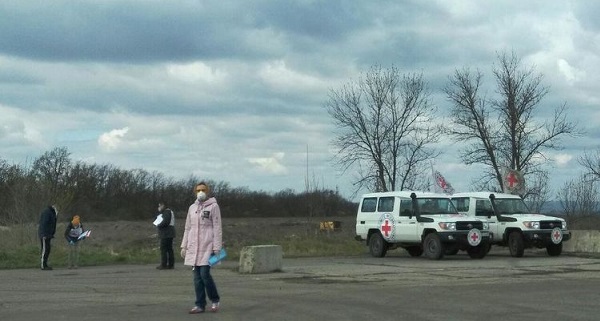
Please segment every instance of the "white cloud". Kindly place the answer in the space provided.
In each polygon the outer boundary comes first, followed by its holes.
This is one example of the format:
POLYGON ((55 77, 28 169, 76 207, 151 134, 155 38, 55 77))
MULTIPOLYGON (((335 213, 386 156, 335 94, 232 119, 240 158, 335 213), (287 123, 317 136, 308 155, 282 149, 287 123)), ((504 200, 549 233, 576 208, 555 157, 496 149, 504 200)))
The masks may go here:
POLYGON ((283 60, 277 60, 279 61, 270 62, 263 66, 258 72, 261 79, 272 87, 279 90, 286 91, 311 90, 316 90, 327 87, 327 84, 320 79, 289 68, 283 60))
POLYGON ((223 71, 218 69, 214 69, 202 62, 195 62, 187 64, 171 64, 166 67, 169 75, 174 78, 186 82, 195 83, 193 82, 216 83, 223 81, 226 77, 226 73, 223 71))
POLYGON ((4 115, 0 119, 0 146, 5 145, 13 145, 17 144, 22 147, 26 145, 31 146, 44 146, 46 139, 41 132, 45 129, 41 124, 48 126, 48 115, 46 114, 41 116, 22 111, 15 108, 9 108, 0 105, 0 114, 4 115), (40 124, 36 121, 41 118, 40 124))
POLYGON ((565 78, 567 82, 571 85, 580 80, 583 75, 584 78, 585 74, 583 71, 578 70, 570 65, 565 59, 558 59, 557 63, 559 72, 561 72, 565 78))
POLYGON ((116 150, 121 144, 123 139, 130 129, 127 127, 120 129, 114 129, 107 133, 102 133, 98 139, 98 144, 100 148, 108 152, 116 150))
POLYGON ((247 158, 248 162, 256 166, 260 170, 272 174, 278 175, 287 174, 288 170, 284 165, 280 164, 286 154, 282 152, 277 152, 272 157, 256 158, 247 158))
POLYGON ((553 158, 558 166, 561 167, 566 167, 573 158, 573 156, 569 154, 557 154, 553 156, 553 158))

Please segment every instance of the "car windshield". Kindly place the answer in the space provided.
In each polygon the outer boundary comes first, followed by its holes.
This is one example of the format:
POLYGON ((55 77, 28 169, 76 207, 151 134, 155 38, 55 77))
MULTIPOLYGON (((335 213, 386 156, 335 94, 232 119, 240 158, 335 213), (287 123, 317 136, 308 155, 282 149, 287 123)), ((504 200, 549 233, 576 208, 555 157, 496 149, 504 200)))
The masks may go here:
POLYGON ((520 199, 495 199, 495 203, 500 215, 501 214, 531 214, 527 206, 523 200, 519 198, 520 199))
POLYGON ((458 214, 457 210, 453 204, 450 199, 444 198, 418 198, 418 202, 420 213, 425 215, 432 214, 458 214))

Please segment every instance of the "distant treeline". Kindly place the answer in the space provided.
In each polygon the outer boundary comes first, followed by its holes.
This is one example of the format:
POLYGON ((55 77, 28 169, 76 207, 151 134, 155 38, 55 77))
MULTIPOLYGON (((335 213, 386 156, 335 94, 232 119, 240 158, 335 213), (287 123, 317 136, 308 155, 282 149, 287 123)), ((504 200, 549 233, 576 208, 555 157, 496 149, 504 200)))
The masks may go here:
MULTIPOLYGON (((62 147, 48 151, 27 165, 11 164, 0 158, 0 225, 36 222, 42 209, 55 202, 59 208, 60 221, 65 221, 75 213, 88 221, 113 220, 130 220, 153 219, 158 202, 163 201, 180 216, 185 216, 188 207, 195 200, 192 191, 195 184, 204 179, 192 176, 181 180, 170 178, 159 172, 149 172, 142 169, 124 170, 109 164, 101 165, 70 160, 70 154, 66 148, 62 147)), ((341 197, 337 191, 315 188, 299 193, 289 190, 272 193, 261 191, 252 191, 245 187, 231 187, 228 183, 208 180, 214 194, 220 205, 223 216, 234 217, 289 217, 324 218, 336 216, 354 215, 357 205, 341 197)))

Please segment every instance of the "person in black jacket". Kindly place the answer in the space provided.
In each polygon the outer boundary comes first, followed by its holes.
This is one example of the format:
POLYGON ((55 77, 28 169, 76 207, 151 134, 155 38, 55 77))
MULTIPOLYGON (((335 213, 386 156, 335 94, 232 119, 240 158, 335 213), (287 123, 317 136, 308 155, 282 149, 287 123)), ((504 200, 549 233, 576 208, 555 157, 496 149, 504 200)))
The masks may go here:
POLYGON ((175 237, 175 217, 173 211, 165 206, 162 202, 158 204, 158 211, 157 218, 161 216, 162 220, 157 225, 158 235, 160 242, 161 264, 156 268, 161 270, 166 269, 174 269, 174 261, 173 240, 175 237))
POLYGON ((40 239, 41 249, 41 255, 40 266, 41 270, 53 270, 48 264, 48 259, 50 254, 51 248, 51 239, 53 238, 56 231, 56 226, 58 211, 55 204, 47 207, 41 212, 40 217, 38 229, 38 235, 40 239))

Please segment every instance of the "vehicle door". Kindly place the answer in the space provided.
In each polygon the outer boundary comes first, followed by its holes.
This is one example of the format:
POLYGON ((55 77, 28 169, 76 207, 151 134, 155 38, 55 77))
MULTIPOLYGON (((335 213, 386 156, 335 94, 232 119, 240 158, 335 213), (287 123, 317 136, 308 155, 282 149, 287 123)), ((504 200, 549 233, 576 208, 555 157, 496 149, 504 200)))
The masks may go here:
POLYGON ((475 211, 475 216, 484 219, 488 220, 489 226, 489 231, 493 237, 492 242, 502 241, 502 235, 500 228, 498 220, 494 213, 491 203, 488 199, 478 199, 472 198, 472 201, 474 201, 475 211))
POLYGON ((377 211, 379 218, 378 224, 380 232, 385 240, 389 242, 396 242, 396 225, 397 219, 394 215, 394 205, 396 202, 396 198, 393 196, 384 196, 378 198, 377 211))
POLYGON ((378 228, 378 223, 379 217, 376 212, 377 206, 377 197, 368 197, 363 199, 360 205, 359 212, 357 216, 356 229, 356 234, 366 237, 368 230, 374 228, 378 228))
POLYGON ((399 204, 397 220, 396 225, 396 237, 398 241, 403 242, 414 242, 415 240, 419 240, 419 236, 417 232, 418 227, 417 223, 417 219, 413 211, 412 207, 412 203, 410 199, 401 199, 399 204))

